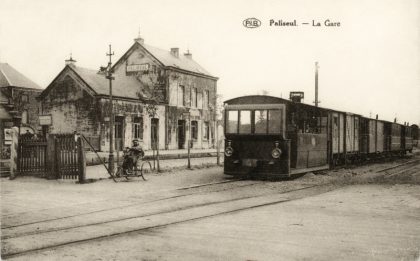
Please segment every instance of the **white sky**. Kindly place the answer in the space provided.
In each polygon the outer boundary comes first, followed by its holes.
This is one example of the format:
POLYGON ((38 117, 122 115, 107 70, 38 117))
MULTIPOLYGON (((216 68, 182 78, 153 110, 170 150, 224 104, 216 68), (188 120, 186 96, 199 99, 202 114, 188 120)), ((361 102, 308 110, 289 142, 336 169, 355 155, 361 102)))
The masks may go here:
POLYGON ((159 1, 134 0, 130 1, 80 0, 40 0, 34 1, 0 0, 0 61, 8 63, 40 85, 46 87, 64 66, 64 61, 71 51, 78 65, 94 69, 108 62, 105 54, 110 42, 115 52, 114 62, 131 46, 139 28, 146 43, 164 49, 179 47, 181 52, 190 49, 194 59, 214 75, 219 77, 218 89, 225 99, 248 94, 257 94, 266 89, 271 95, 288 98, 289 91, 305 91, 305 104, 314 101, 314 61, 320 62, 319 79, 321 106, 358 113, 366 116, 378 114, 381 119, 392 120, 397 117, 399 122, 420 123, 420 0, 316 0, 259 0, 229 1, 225 0, 199 1, 195 0, 159 1), (297 20, 297 23, 328 19, 341 22, 341 27, 335 28, 303 26, 295 27, 269 27, 269 19, 297 20), (242 26, 242 21, 250 16, 262 20, 261 28, 249 29, 242 26))

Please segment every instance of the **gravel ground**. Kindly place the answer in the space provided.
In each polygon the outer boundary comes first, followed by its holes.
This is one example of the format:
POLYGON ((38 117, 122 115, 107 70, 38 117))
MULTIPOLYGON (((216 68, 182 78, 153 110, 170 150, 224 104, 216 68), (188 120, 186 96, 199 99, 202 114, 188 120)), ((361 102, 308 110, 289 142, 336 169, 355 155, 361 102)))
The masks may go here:
MULTIPOLYGON (((10 251, 4 243, 11 242, 24 248, 31 245, 32 236, 18 236, 27 233, 106 220, 117 219, 127 216, 157 211, 172 211, 190 206, 199 206, 182 211, 136 219, 126 225, 122 222, 110 223, 97 230, 92 230, 89 226, 79 231, 81 236, 88 237, 107 230, 129 229, 146 224, 164 224, 155 228, 49 249, 10 258, 14 260, 333 260, 416 260, 420 255, 420 164, 412 165, 381 172, 377 171, 408 160, 403 159, 395 162, 367 165, 356 168, 310 173, 296 179, 277 182, 251 181, 238 181, 229 183, 229 177, 222 174, 222 168, 198 163, 193 171, 175 167, 168 172, 147 175, 147 181, 136 178, 126 182, 115 183, 109 179, 103 179, 93 183, 77 185, 69 181, 50 181, 28 177, 20 178, 13 181, 1 178, 2 251, 10 251), (241 205, 251 206, 266 202, 270 202, 271 198, 285 199, 279 203, 222 214, 241 205), (302 190, 290 196, 281 196, 286 191, 319 185, 310 190, 302 190), (178 189, 214 182, 219 184, 191 189, 178 189), (81 218, 80 214, 105 209, 109 210, 81 218), (178 224, 166 225, 171 220, 189 220, 178 224), (20 225, 40 221, 39 225, 20 225), (193 220, 196 215, 205 217, 193 220), (205 213, 220 213, 210 216, 205 213), (238 198, 242 201, 230 201, 238 198), (70 215, 75 218, 63 218, 70 215), (59 218, 55 221, 44 221, 59 218)), ((34 242, 40 245, 76 236, 73 231, 46 233, 43 240, 34 242)))

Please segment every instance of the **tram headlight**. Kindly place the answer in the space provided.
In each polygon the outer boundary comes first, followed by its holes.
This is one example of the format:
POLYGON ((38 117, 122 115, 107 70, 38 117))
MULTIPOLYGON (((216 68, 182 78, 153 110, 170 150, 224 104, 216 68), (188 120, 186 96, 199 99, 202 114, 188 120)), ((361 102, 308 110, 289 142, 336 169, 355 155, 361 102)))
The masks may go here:
POLYGON ((231 147, 227 147, 225 150, 225 156, 230 157, 233 155, 233 148, 231 147))
POLYGON ((280 158, 280 157, 282 153, 282 151, 278 148, 274 148, 276 149, 273 149, 271 154, 274 159, 276 159, 280 158))

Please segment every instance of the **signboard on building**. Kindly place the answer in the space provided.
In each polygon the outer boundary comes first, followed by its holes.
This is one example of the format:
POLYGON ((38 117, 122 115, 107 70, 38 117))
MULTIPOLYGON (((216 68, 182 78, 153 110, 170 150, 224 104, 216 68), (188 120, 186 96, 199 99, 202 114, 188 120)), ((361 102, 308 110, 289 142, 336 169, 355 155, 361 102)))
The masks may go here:
POLYGON ((145 71, 149 71, 149 69, 150 65, 147 63, 143 64, 135 64, 127 65, 126 70, 126 72, 134 72, 145 71))
POLYGON ((10 145, 12 142, 12 130, 8 128, 6 129, 4 129, 4 144, 6 145, 10 145))
POLYGON ((52 119, 51 115, 40 115, 39 118, 39 124, 44 126, 45 125, 52 125, 52 119))

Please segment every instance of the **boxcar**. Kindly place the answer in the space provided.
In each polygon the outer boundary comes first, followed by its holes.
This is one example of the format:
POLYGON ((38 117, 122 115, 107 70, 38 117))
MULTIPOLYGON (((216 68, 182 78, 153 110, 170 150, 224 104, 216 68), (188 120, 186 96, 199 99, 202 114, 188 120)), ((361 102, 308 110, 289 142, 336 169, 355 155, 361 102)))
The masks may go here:
POLYGON ((360 136, 361 136, 360 143, 360 151, 362 158, 366 159, 375 157, 381 155, 384 151, 384 147, 386 147, 386 140, 384 134, 385 129, 384 128, 384 122, 377 119, 379 118, 373 119, 361 117, 361 121, 360 136))
POLYGON ((412 126, 411 124, 411 128, 413 143, 413 147, 418 147, 419 137, 420 132, 419 130, 419 126, 415 124, 413 124, 412 126))
POLYGON ((403 131, 402 131, 404 135, 403 137, 404 141, 403 145, 404 147, 404 152, 408 152, 407 151, 411 153, 413 149, 413 142, 412 131, 412 127, 410 126, 404 125, 403 127, 402 125, 403 131))
POLYGON ((337 165, 352 161, 358 159, 360 155, 360 138, 360 121, 361 117, 358 115, 346 112, 342 112, 330 110, 329 114, 330 124, 329 134, 330 133, 332 159, 331 161, 333 165, 337 165))
POLYGON ((329 111, 330 126, 330 130, 331 150, 331 154, 330 158, 331 158, 334 165, 339 165, 344 158, 345 152, 345 145, 344 147, 345 138, 344 129, 345 115, 343 112, 333 111, 329 111))
POLYGON ((282 177, 289 177, 290 175, 328 168, 328 139, 327 135, 328 125, 328 110, 271 96, 257 96, 245 96, 232 99, 225 102, 225 148, 224 173, 229 175, 242 176, 250 176, 271 178, 282 177))

